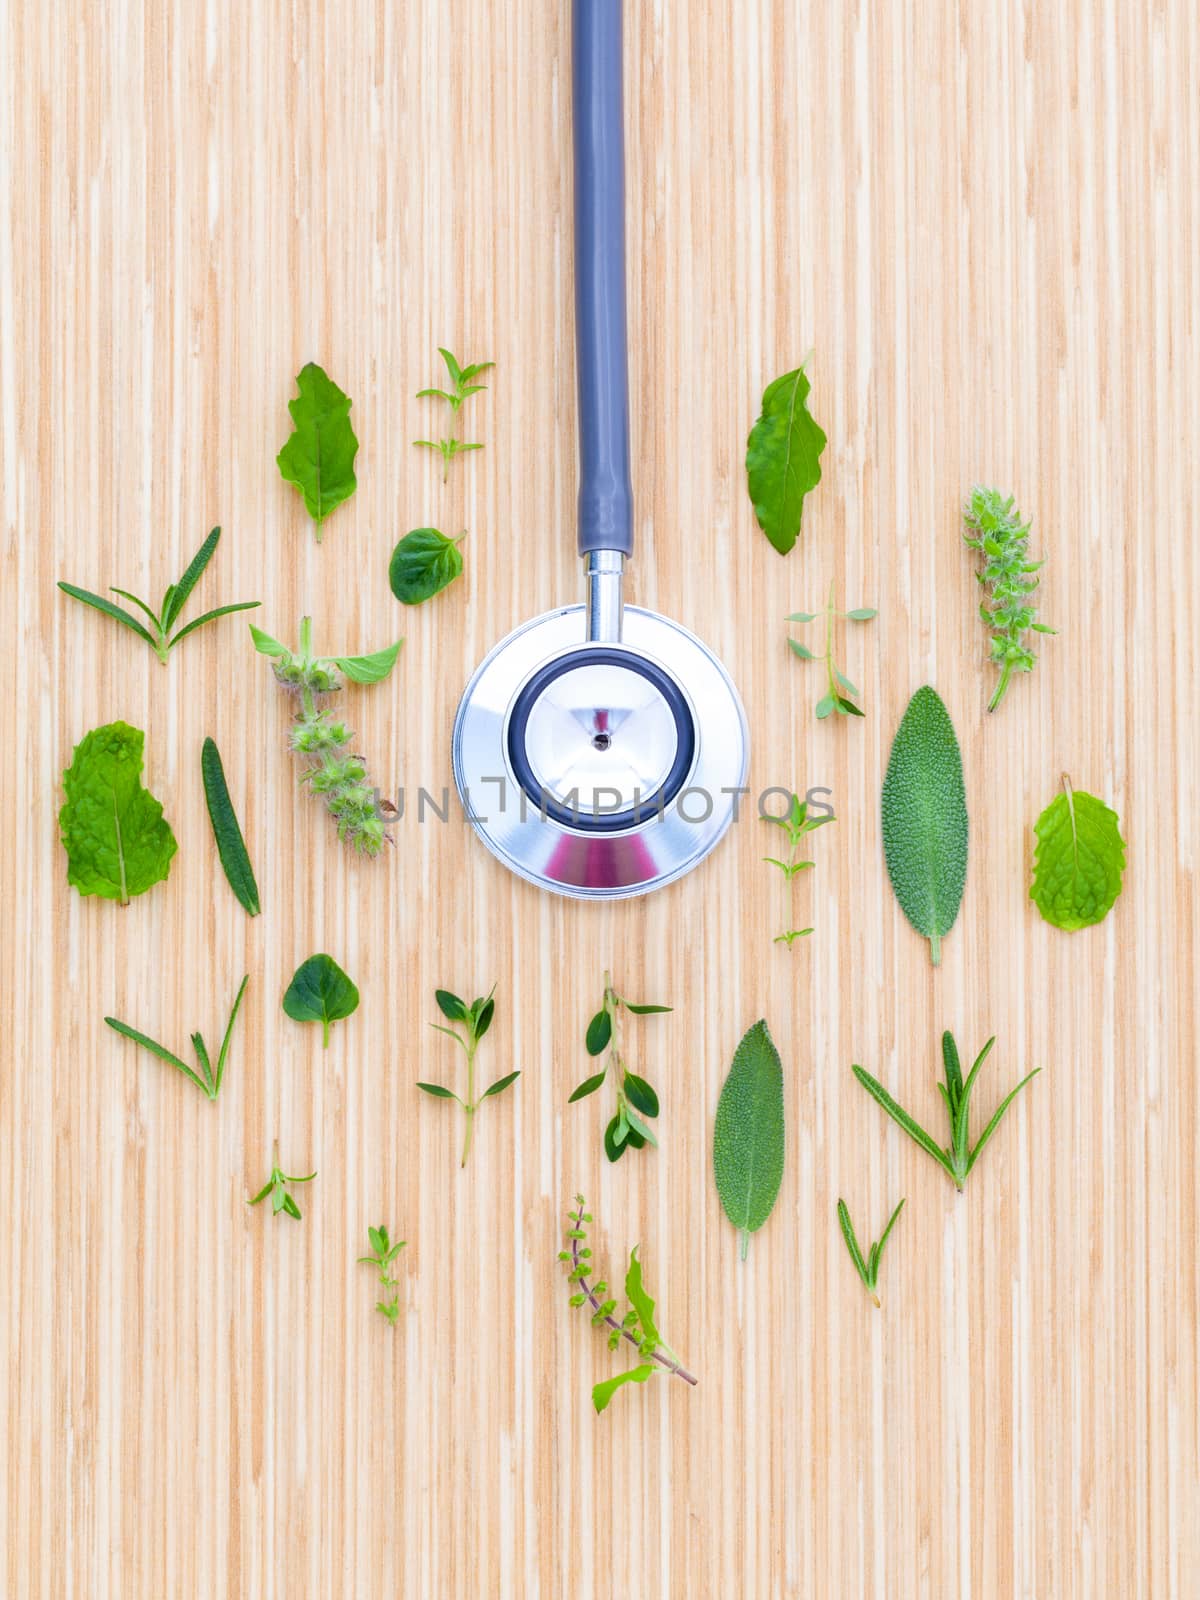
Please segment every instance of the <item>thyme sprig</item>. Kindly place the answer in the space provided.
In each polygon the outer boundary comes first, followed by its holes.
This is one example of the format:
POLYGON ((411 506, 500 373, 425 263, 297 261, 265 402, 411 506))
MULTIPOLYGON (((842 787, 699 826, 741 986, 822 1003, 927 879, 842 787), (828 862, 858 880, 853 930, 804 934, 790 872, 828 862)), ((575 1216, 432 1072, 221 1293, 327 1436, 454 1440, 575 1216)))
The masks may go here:
MULTIPOLYGON (((787 883, 789 908, 791 903, 791 883, 801 872, 813 868, 815 864, 812 860, 799 858, 798 853, 805 836, 825 824, 837 820, 832 813, 814 818, 808 816, 808 800, 802 801, 793 793, 788 811, 780 816, 761 812, 762 820, 783 829, 788 839, 787 860, 769 856, 762 858, 767 863, 773 865, 782 872, 787 883)), ((775 936, 773 942, 786 944, 790 948, 796 939, 813 933, 813 927, 787 930, 775 936)))
POLYGON ((375 1309, 394 1326, 399 1316, 399 1288, 400 1280, 390 1275, 391 1264, 406 1245, 406 1241, 391 1242, 387 1226, 382 1224, 377 1227, 368 1227, 368 1235, 371 1253, 358 1258, 358 1264, 367 1264, 377 1269, 382 1298, 376 1302, 375 1309))
POLYGON ((985 563, 976 580, 988 591, 988 600, 979 607, 981 619, 993 630, 990 659, 998 666, 1001 675, 987 709, 994 712, 1004 696, 1013 672, 1032 672, 1036 657, 1023 640, 1027 630, 1053 635, 1057 630, 1035 620, 1036 610, 1029 598, 1039 586, 1038 571, 1045 562, 1028 560, 1029 521, 1023 523, 1011 497, 1005 498, 995 490, 977 485, 964 509, 964 544, 980 553, 985 563))
POLYGON ((800 641, 789 638, 788 644, 795 655, 805 661, 823 660, 828 688, 815 707, 816 718, 823 720, 833 714, 863 717, 865 712, 849 696, 861 697, 861 692, 837 667, 833 654, 833 638, 835 617, 863 623, 877 616, 875 608, 861 607, 842 612, 836 611, 834 603, 835 581, 831 581, 828 597, 822 610, 815 613, 799 612, 789 615, 786 620, 795 623, 810 623, 823 618, 825 626, 825 645, 823 654, 819 657, 800 641))
POLYGON ((457 454, 484 449, 483 443, 460 441, 455 434, 460 408, 469 396, 485 390, 487 386, 474 381, 480 374, 494 366, 492 361, 471 363, 463 367, 449 350, 439 347, 439 352, 446 366, 453 388, 452 392, 430 386, 417 392, 417 398, 428 397, 440 398, 448 404, 451 412, 450 437, 437 440, 420 439, 413 442, 415 446, 437 450, 443 458, 443 483, 447 480, 451 462, 457 454))

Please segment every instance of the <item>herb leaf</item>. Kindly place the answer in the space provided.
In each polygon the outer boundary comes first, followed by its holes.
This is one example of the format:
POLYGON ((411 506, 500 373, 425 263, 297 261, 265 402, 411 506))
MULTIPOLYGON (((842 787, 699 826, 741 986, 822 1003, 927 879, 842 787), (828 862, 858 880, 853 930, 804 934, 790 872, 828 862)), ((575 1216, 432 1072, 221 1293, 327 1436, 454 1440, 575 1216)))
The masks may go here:
POLYGON ((624 1385, 631 1382, 644 1383, 653 1375, 655 1368, 651 1363, 644 1363, 594 1385, 592 1395, 595 1410, 598 1415, 605 1410, 616 1392, 624 1385))
POLYGON ((217 1067, 214 1075, 209 1054, 202 1035, 197 1031, 190 1036, 199 1066, 199 1074, 191 1068, 175 1054, 129 1025, 113 1017, 105 1017, 106 1024, 119 1034, 144 1048, 179 1071, 205 1093, 210 1100, 216 1100, 220 1089, 234 1028, 248 981, 248 973, 243 978, 236 995, 219 1051, 217 1067))
POLYGON ((385 680, 395 665, 403 639, 379 651, 359 656, 332 658, 337 666, 351 681, 363 685, 371 685, 385 680))
POLYGON ((750 1028, 739 1044, 718 1101, 713 1138, 714 1175, 724 1211, 740 1232, 740 1255, 747 1256, 750 1233, 763 1226, 777 1199, 784 1169, 785 1131, 782 1064, 763 1019, 750 1028))
POLYGON ((948 712, 934 689, 925 685, 914 694, 896 733, 882 791, 882 838, 888 873, 897 899, 910 924, 930 941, 932 965, 940 964, 940 944, 957 917, 965 885, 969 830, 960 750, 948 712))
POLYGON ((61 580, 57 584, 59 589, 68 595, 106 614, 136 632, 153 648, 157 649, 156 641, 141 623, 129 613, 105 598, 92 592, 61 580))
POLYGON ((460 1166, 465 1167, 470 1153, 477 1110, 484 1099, 501 1094, 520 1076, 520 1069, 508 1073, 477 1095, 475 1087, 475 1059, 480 1042, 490 1028, 495 1012, 494 988, 487 995, 478 997, 469 1005, 451 991, 439 988, 435 992, 436 1002, 443 1016, 460 1027, 446 1027, 436 1023, 430 1025, 436 1030, 454 1039, 465 1052, 467 1060, 467 1090, 465 1099, 445 1087, 419 1081, 417 1087, 436 1097, 454 1099, 463 1108, 465 1115, 465 1134, 460 1166))
POLYGON ((826 443, 826 435, 807 409, 810 383, 803 365, 773 381, 763 393, 761 414, 749 434, 746 461, 749 493, 758 523, 775 549, 785 555, 792 549, 799 534, 805 497, 821 481, 820 457, 826 443))
POLYGON ((315 527, 316 542, 321 542, 324 521, 337 506, 350 497, 356 488, 354 462, 359 444, 349 420, 352 401, 316 363, 308 363, 296 377, 298 397, 288 403, 294 430, 276 458, 282 478, 300 490, 315 527))
POLYGON ((389 584, 396 599, 406 605, 416 605, 434 596, 455 580, 463 572, 463 558, 458 546, 459 541, 450 539, 434 528, 417 528, 405 535, 395 547, 389 566, 389 584))
POLYGON ((901 1199, 891 1215, 879 1240, 871 1245, 865 1259, 859 1246, 848 1210, 843 1200, 839 1198, 837 1205, 837 1212, 842 1234, 856 1271, 878 1308, 880 1303, 877 1287, 878 1272, 885 1244, 905 1203, 905 1199, 901 1199))
POLYGON ((1125 864, 1125 846, 1117 814, 1093 795, 1073 788, 1064 774, 1063 791, 1044 809, 1034 827, 1037 840, 1030 894, 1045 921, 1060 929, 1072 931, 1099 923, 1107 915, 1120 892, 1125 864))
POLYGON ((68 882, 82 894, 118 900, 123 905, 167 877, 177 843, 159 802, 141 783, 144 737, 142 731, 120 721, 93 729, 76 745, 71 766, 64 772, 65 803, 59 814, 60 835, 68 856, 68 882))
POLYGON ((207 807, 223 870, 237 899, 251 917, 260 913, 258 888, 241 829, 230 798, 219 750, 211 737, 206 737, 202 749, 201 764, 207 807))
POLYGON ((1037 657, 1023 642, 1027 629, 1053 634, 1055 629, 1035 621, 1036 609, 1030 601, 1040 582, 1034 575, 1044 563, 1028 560, 1029 523, 1022 523, 1011 496, 1006 498, 994 489, 975 487, 964 510, 964 544, 980 553, 984 564, 976 579, 988 592, 988 603, 980 606, 981 617, 993 631, 990 658, 1002 673, 987 710, 994 711, 1004 696, 1013 672, 1030 673, 1037 657))
POLYGON ((328 954, 318 953, 306 959, 297 969, 283 998, 282 1007, 286 1015, 299 1022, 320 1021, 323 1029, 323 1046, 328 1047, 331 1022, 349 1017, 359 1006, 359 992, 352 980, 328 954))

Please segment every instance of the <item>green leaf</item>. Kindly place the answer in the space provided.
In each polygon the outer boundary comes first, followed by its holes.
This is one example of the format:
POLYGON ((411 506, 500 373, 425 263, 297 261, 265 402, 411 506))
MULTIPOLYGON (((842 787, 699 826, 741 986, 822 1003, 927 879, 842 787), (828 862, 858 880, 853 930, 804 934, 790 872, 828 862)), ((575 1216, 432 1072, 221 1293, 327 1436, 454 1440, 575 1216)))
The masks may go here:
POLYGON ((353 682, 365 685, 375 684, 387 678, 395 664, 403 639, 391 646, 374 653, 360 656, 334 658, 336 666, 353 682))
POLYGON ((298 397, 288 404, 295 429, 276 459, 282 478, 302 492, 307 510, 316 525, 316 538, 320 542, 323 522, 332 511, 352 494, 357 486, 353 463, 359 446, 348 417, 352 402, 315 362, 307 364, 296 378, 298 397))
POLYGON ((595 1385, 592 1392, 593 1403, 597 1414, 602 1413, 607 1407, 615 1393, 623 1386, 631 1382, 644 1383, 653 1375, 655 1368, 653 1363, 644 1363, 636 1367, 595 1385))
POLYGON ((650 1084, 640 1076, 626 1072, 623 1086, 625 1094, 636 1109, 648 1117, 658 1117, 660 1108, 657 1094, 650 1084))
POLYGON ((260 607, 260 601, 225 604, 209 611, 196 618, 177 631, 169 641, 169 645, 172 649, 184 638, 202 626, 223 616, 260 607))
POLYGON ((855 1064, 851 1067, 855 1077, 887 1114, 943 1167, 958 1184, 958 1178, 946 1153, 933 1139, 894 1099, 882 1085, 859 1065, 855 1064))
POLYGON ((593 1015, 588 1025, 585 1040, 585 1046, 589 1055, 594 1056, 601 1054, 608 1045, 611 1038, 611 1018, 606 1008, 593 1015))
POLYGON ((789 638, 787 642, 792 651, 800 658, 807 661, 816 659, 811 651, 804 645, 798 641, 789 638))
POLYGON ((904 914, 915 929, 929 939, 933 966, 940 963, 940 942, 953 925, 960 907, 966 878, 969 830, 960 750, 948 712, 934 689, 925 685, 914 694, 896 733, 882 791, 882 830, 885 858, 893 890, 904 914))
POLYGON ((1035 1068, 1028 1074, 1005 1096, 989 1121, 971 1153, 966 1168, 967 1174, 971 1170, 983 1149, 995 1131, 1004 1113, 1020 1091, 1024 1087, 1040 1072, 1041 1068, 1035 1068))
POLYGON ((717 1106, 713 1140, 713 1154, 716 1183, 725 1213, 740 1231, 740 1249, 743 1259, 747 1253, 750 1233, 760 1228, 769 1216, 778 1195, 784 1169, 785 1135, 782 1065, 764 1019, 750 1027, 737 1048, 717 1106))
POLYGON ((833 695, 826 693, 819 701, 816 707, 816 714, 817 718, 823 720, 829 717, 833 713, 835 706, 833 695))
POLYGON ((459 1022, 468 1020, 468 1010, 464 1002, 457 996, 450 992, 443 989, 436 989, 435 994, 435 1000, 440 1010, 449 1020, 459 1022))
POLYGON ((208 1096, 212 1097, 208 1085, 198 1076, 196 1072, 177 1056, 153 1040, 121 1021, 107 1015, 104 1020, 107 1025, 119 1034, 146 1049, 163 1061, 180 1071, 208 1096))
POLYGON ((179 582, 169 590, 162 616, 162 627, 164 632, 169 632, 212 557, 220 540, 221 528, 215 525, 206 537, 179 582))
POLYGON ((331 1023, 348 1017, 358 1008, 359 992, 348 976, 328 954, 318 953, 306 959, 296 971, 283 998, 282 1006, 286 1015, 299 1022, 319 1021, 323 1028, 323 1043, 327 1048, 331 1023))
POLYGON ((476 1001, 475 1005, 479 1008, 476 1013, 472 1031, 477 1042, 488 1032, 494 1017, 495 1003, 490 995, 484 1002, 476 1001))
POLYGON ((789 622, 809 623, 815 620, 819 614, 800 612, 790 614, 784 619, 789 622))
POLYGON ((442 1086, 424 1082, 417 1082, 416 1086, 423 1091, 435 1097, 453 1099, 462 1103, 459 1097, 452 1091, 442 1086))
MULTIPOLYGON (((159 632, 162 626, 159 618, 147 603, 128 591, 116 586, 110 586, 110 592, 128 600, 140 609, 150 622, 155 632, 159 632)), ((173 593, 173 589, 168 589, 167 598, 173 593)), ((168 602, 164 601, 164 606, 168 602)))
POLYGON ((251 917, 260 913, 258 888, 241 830, 229 794, 220 753, 214 741, 208 736, 202 747, 201 766, 207 806, 220 860, 228 882, 239 902, 251 917))
POLYGON ((237 992, 219 1052, 214 1087, 214 1099, 221 1086, 226 1062, 234 1028, 241 1004, 248 982, 249 975, 245 974, 237 992))
POLYGON ((625 1285, 625 1291, 631 1305, 637 1313, 645 1337, 657 1344, 661 1342, 661 1336, 654 1322, 655 1302, 646 1290, 643 1281, 641 1264, 638 1255, 638 1245, 631 1250, 625 1285))
POLYGON ((252 624, 248 624, 255 647, 258 652, 273 657, 282 657, 290 654, 289 648, 284 645, 252 624))
POLYGON ((792 549, 799 534, 805 497, 821 481, 820 457, 826 443, 826 435, 807 410, 810 382, 802 366, 772 382, 763 393, 761 414, 749 435, 746 460, 749 493, 758 523, 775 549, 784 555, 792 549))
POLYGON ((609 1161, 615 1163, 625 1152, 628 1127, 619 1115, 615 1115, 606 1127, 603 1139, 605 1153, 609 1161))
POLYGON ((606 1075, 606 1070, 598 1073, 580 1083, 568 1098, 568 1103, 574 1103, 596 1092, 604 1083, 606 1075))
POLYGON ((845 617, 851 620, 860 621, 871 620, 879 614, 875 608, 855 608, 844 613, 845 617))
POLYGON ((1117 814, 1092 794, 1072 788, 1064 777, 1064 790, 1044 809, 1035 825, 1036 845, 1030 895, 1045 920, 1057 928, 1072 931, 1100 923, 1108 913, 1121 891, 1125 860, 1125 847, 1117 814))
POLYGON ((144 734, 120 720, 91 730, 75 749, 72 764, 64 773, 65 803, 59 814, 60 835, 68 856, 68 880, 82 895, 97 895, 125 903, 167 877, 177 844, 159 801, 141 785, 144 734))
POLYGON ((846 715, 851 715, 861 717, 865 714, 848 699, 842 696, 837 696, 835 699, 835 706, 839 713, 846 715))
POLYGON ((485 1098, 497 1095, 513 1083, 520 1075, 520 1069, 505 1076, 491 1084, 480 1098, 485 1098))
POLYGON ((389 584, 396 599, 406 605, 416 605, 434 596, 459 577, 463 570, 463 558, 456 541, 448 539, 438 529, 425 527, 412 530, 399 541, 393 552, 389 566, 389 584))
POLYGON ((125 625, 140 636, 157 651, 158 647, 155 639, 139 621, 129 613, 103 597, 92 592, 60 580, 57 586, 66 594, 102 612, 125 625))
POLYGON ((840 1197, 837 1203, 837 1214, 845 1243, 856 1270, 865 1285, 870 1286, 867 1267, 862 1255, 845 1202, 840 1197))
POLYGON ((630 1014, 640 1015, 665 1014, 672 1012, 673 1008, 669 1006, 657 1004, 635 1004, 622 999, 620 1003, 630 1014))
POLYGON ((657 1148, 658 1144, 657 1139, 647 1124, 641 1120, 637 1112, 627 1104, 623 1108, 623 1114, 627 1124, 627 1138, 631 1140, 636 1138, 657 1148))

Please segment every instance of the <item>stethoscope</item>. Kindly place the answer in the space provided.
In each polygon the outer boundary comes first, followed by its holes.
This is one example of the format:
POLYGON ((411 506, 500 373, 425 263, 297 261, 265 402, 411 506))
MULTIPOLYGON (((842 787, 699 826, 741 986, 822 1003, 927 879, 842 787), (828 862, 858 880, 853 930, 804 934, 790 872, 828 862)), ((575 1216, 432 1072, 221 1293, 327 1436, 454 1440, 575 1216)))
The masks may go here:
POLYGON ((585 601, 532 618, 494 646, 470 680, 458 708, 451 745, 455 780, 468 817, 486 846, 513 871, 540 887, 581 898, 608 899, 645 893, 683 876, 713 850, 735 816, 748 765, 748 731, 740 698, 721 662, 693 633, 654 612, 622 604, 623 569, 633 546, 627 375, 621 0, 574 0, 572 17, 575 276, 580 475, 577 546, 585 564, 585 601))

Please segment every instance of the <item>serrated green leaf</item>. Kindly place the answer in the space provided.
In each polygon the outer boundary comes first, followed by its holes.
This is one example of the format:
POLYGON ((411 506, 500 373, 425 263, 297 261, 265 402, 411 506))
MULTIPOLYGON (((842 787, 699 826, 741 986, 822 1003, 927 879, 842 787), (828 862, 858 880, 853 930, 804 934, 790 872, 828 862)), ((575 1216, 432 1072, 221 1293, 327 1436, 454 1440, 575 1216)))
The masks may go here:
POLYGON ((284 996, 282 1004, 285 1014, 299 1022, 316 1021, 322 1023, 323 1043, 327 1048, 331 1024, 352 1015, 359 1005, 359 992, 350 978, 328 954, 318 953, 308 958, 298 967, 284 996))
POLYGON ((827 438, 806 407, 811 385, 802 366, 772 382, 763 393, 761 414, 749 434, 746 461, 749 493, 758 523, 776 550, 784 555, 793 548, 799 534, 805 497, 821 480, 820 458, 827 438))
POLYGON ((68 882, 84 894, 127 902, 167 877, 177 844, 159 801, 142 784, 144 734, 120 720, 91 730, 75 748, 71 766, 64 772, 65 803, 59 814, 60 835, 68 857, 68 882))
POLYGON ((389 565, 389 584, 396 599, 406 605, 415 605, 432 598, 462 574, 464 562, 457 541, 448 538, 435 528, 424 527, 412 530, 396 544, 389 565))
POLYGON ((941 939, 950 931, 960 908, 966 878, 969 830, 960 750, 948 712, 934 689, 925 685, 914 694, 897 731, 882 789, 882 836, 887 869, 898 903, 913 927, 930 941, 932 963, 939 965, 941 939))
POLYGON ((595 1385, 592 1392, 593 1402, 597 1414, 602 1413, 607 1407, 615 1393, 623 1386, 631 1382, 644 1383, 653 1375, 655 1368, 652 1363, 644 1363, 636 1367, 595 1385))
POLYGON ((740 1253, 745 1258, 750 1233, 760 1228, 769 1216, 778 1194, 784 1169, 785 1137, 782 1064, 763 1019, 750 1028, 737 1047, 717 1107, 713 1140, 714 1173, 723 1208, 740 1233, 740 1253))
POLYGON ((1059 929, 1073 931, 1100 923, 1108 913, 1121 891, 1125 860, 1125 846, 1117 814, 1093 795, 1081 790, 1073 790, 1065 779, 1064 790, 1045 808, 1035 824, 1036 846, 1030 895, 1045 920, 1059 929))
POLYGON ((376 684, 387 678, 395 664, 403 639, 377 652, 359 656, 334 658, 336 666, 352 681, 364 685, 376 684))
POLYGON ((288 404, 295 429, 276 459, 282 477, 301 491, 320 543, 323 522, 334 509, 352 495, 356 487, 354 461, 359 446, 349 419, 352 402, 316 363, 308 363, 297 376, 298 397, 288 404))

